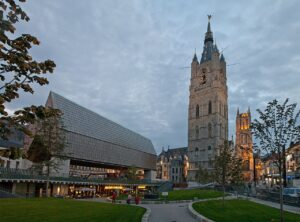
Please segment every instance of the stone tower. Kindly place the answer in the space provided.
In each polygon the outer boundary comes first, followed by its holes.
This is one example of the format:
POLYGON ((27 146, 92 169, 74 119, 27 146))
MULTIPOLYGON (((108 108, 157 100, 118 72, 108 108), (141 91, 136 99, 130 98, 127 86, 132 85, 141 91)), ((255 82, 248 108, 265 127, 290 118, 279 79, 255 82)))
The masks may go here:
POLYGON ((193 181, 199 168, 213 169, 213 163, 215 155, 218 155, 218 151, 219 145, 223 144, 228 137, 228 108, 227 101, 228 97, 227 92, 226 64, 224 56, 219 51, 216 44, 214 44, 213 34, 211 30, 210 21, 211 16, 209 16, 207 31, 205 35, 204 45, 200 63, 195 52, 191 65, 191 71, 189 104, 188 117, 188 149, 189 163, 188 180, 193 181))
POLYGON ((250 108, 247 109, 249 110, 245 113, 239 113, 239 109, 237 110, 236 121, 236 155, 242 159, 242 164, 243 176, 245 181, 251 181, 253 178, 253 151, 252 140, 252 136, 250 128, 251 120, 251 115, 250 108))

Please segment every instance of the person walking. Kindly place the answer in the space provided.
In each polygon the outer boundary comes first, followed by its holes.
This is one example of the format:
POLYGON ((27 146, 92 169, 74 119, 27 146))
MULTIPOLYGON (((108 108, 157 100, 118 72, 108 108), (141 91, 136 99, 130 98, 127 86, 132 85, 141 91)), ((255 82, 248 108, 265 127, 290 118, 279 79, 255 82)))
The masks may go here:
POLYGON ((115 203, 116 201, 116 199, 117 195, 115 191, 113 191, 112 196, 112 203, 115 203))
POLYGON ((135 197, 135 204, 138 205, 140 201, 140 198, 137 194, 135 197))
POLYGON ((132 198, 131 194, 128 194, 127 203, 128 204, 130 204, 132 198))

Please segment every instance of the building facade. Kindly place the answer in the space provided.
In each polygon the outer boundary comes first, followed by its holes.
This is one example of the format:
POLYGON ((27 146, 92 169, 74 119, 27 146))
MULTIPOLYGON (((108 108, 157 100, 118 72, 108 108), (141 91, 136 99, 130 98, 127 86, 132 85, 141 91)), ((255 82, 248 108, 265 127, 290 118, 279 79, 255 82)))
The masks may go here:
POLYGON ((156 170, 157 168, 157 179, 165 180, 167 181, 171 181, 175 183, 182 183, 186 182, 187 176, 187 172, 189 163, 188 162, 187 151, 187 147, 181 147, 183 148, 179 148, 169 149, 166 151, 163 150, 159 155, 157 159, 156 170))
POLYGON ((248 111, 244 113, 239 113, 239 109, 237 110, 236 121, 236 150, 235 148, 236 154, 242 161, 243 166, 242 167, 243 176, 245 181, 252 181, 254 178, 254 168, 253 151, 252 136, 250 128, 251 120, 251 115, 250 108, 248 108, 248 111))
MULTIPOLYGON (((127 169, 133 166, 144 172, 143 178, 154 179, 154 174, 156 166, 156 154, 151 140, 116 123, 61 96, 51 91, 45 106, 61 110, 63 114, 62 116, 63 130, 65 134, 66 142, 65 152, 67 156, 63 161, 60 161, 60 171, 52 174, 68 177, 79 177, 100 178, 113 177, 111 178, 121 177, 125 174, 127 169)), ((28 147, 31 141, 26 141, 28 147)))
POLYGON ((196 53, 191 64, 191 71, 188 119, 188 154, 190 166, 188 173, 188 180, 191 181, 195 180, 196 173, 200 166, 201 167, 207 169, 213 169, 213 163, 215 155, 218 155, 218 148, 228 137, 228 102, 226 68, 226 62, 223 54, 220 54, 217 46, 214 42, 213 35, 210 24, 210 15, 207 30, 205 34, 204 47, 200 61, 199 62, 196 53))

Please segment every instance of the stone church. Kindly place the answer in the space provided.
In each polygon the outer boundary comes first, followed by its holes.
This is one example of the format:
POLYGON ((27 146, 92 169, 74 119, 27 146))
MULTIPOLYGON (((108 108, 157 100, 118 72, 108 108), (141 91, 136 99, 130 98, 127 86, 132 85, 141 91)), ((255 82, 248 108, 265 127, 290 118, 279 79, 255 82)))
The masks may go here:
POLYGON ((245 181, 252 181, 253 179, 253 168, 254 166, 253 157, 252 136, 250 128, 251 120, 251 115, 250 108, 248 108, 248 111, 244 113, 240 113, 238 108, 238 111, 237 109, 236 122, 236 136, 235 151, 238 158, 242 159, 242 171, 243 177, 245 181))
POLYGON ((193 181, 200 166, 201 167, 207 169, 213 169, 213 163, 215 155, 218 155, 218 148, 228 137, 228 95, 227 90, 226 63, 224 55, 220 53, 217 46, 214 42, 213 33, 211 29, 210 20, 211 16, 208 16, 209 19, 206 34, 205 32, 204 46, 200 61, 199 61, 195 52, 191 65, 190 94, 189 99, 188 122, 188 153, 189 161, 188 180, 193 181))

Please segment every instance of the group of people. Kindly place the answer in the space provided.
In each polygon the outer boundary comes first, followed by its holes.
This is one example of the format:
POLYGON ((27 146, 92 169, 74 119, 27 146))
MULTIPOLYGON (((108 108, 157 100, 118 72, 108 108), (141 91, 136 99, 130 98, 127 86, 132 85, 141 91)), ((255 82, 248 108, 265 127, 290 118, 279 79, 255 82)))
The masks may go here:
MULTIPOLYGON (((136 205, 138 205, 140 202, 140 197, 137 195, 136 194, 134 200, 136 205)), ((132 199, 132 195, 130 194, 128 194, 128 197, 126 202, 128 203, 126 204, 130 204, 132 199)))
MULTIPOLYGON (((116 202, 117 194, 115 191, 113 191, 111 199, 112 199, 112 203, 115 203, 116 202)), ((140 202, 140 197, 136 194, 134 198, 135 203, 137 206, 140 202)), ((126 201, 127 204, 130 204, 132 200, 132 195, 130 194, 129 193, 126 201)))

